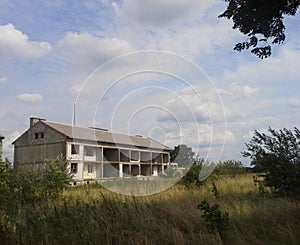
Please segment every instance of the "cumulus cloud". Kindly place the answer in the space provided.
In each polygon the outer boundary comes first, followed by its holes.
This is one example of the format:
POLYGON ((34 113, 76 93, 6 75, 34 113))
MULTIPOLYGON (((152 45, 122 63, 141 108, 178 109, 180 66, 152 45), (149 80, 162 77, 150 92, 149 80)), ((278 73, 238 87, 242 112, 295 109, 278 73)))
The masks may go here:
POLYGON ((6 25, 0 25, 0 50, 2 58, 7 58, 13 56, 25 58, 36 58, 44 55, 48 53, 51 49, 51 45, 47 42, 43 42, 33 41, 29 40, 29 37, 16 28, 13 24, 10 23, 6 25))
POLYGON ((284 81, 293 81, 298 79, 300 75, 299 67, 300 63, 299 59, 300 51, 298 48, 293 47, 293 45, 286 44, 286 46, 281 48, 277 55, 274 55, 268 59, 264 60, 255 60, 255 62, 240 62, 236 69, 232 70, 225 70, 222 79, 224 81, 232 82, 233 81, 240 81, 246 83, 257 84, 261 85, 268 86, 280 83, 280 84, 284 81))
POLYGON ((201 16, 206 9, 217 1, 206 0, 202 1, 194 0, 188 0, 184 1, 180 0, 167 0, 163 1, 157 0, 124 0, 120 3, 113 2, 112 5, 115 11, 118 16, 125 17, 133 19, 142 24, 159 25, 164 25, 177 20, 181 20, 188 17, 196 14, 201 16))
POLYGON ((18 95, 17 98, 19 101, 26 102, 41 102, 43 100, 43 96, 41 94, 33 93, 25 93, 18 95))
POLYGON ((125 40, 120 39, 116 38, 99 38, 88 33, 87 32, 81 33, 68 32, 64 38, 58 43, 58 49, 62 52, 69 56, 76 66, 84 68, 91 67, 95 68, 99 66, 108 60, 127 52, 131 50, 130 44, 125 40))
POLYGON ((238 32, 233 31, 230 23, 216 19, 218 15, 222 11, 214 7, 217 1, 206 1, 189 0, 185 1, 179 0, 171 1, 145 0, 147 1, 130 0, 126 0, 121 3, 112 3, 118 18, 116 23, 118 34, 122 35, 131 45, 137 49, 155 49, 168 51, 183 55, 188 58, 194 60, 205 55, 214 53, 219 49, 226 49, 231 50, 236 36, 239 36, 238 32))
POLYGON ((234 133, 242 138, 247 136, 242 136, 250 129, 259 129, 271 126, 289 125, 299 115, 294 111, 299 108, 300 104, 299 96, 295 93, 300 89, 298 81, 299 75, 299 50, 295 48, 292 44, 287 43, 285 47, 281 47, 281 49, 271 57, 265 60, 257 60, 249 61, 241 60, 235 69, 225 71, 222 75, 214 79, 228 85, 219 90, 224 103, 228 122, 228 126, 234 133))
POLYGON ((235 99, 241 99, 250 98, 258 94, 259 90, 258 88, 253 88, 247 85, 240 85, 236 83, 232 83, 225 89, 220 89, 218 90, 221 95, 229 96, 230 98, 235 99))

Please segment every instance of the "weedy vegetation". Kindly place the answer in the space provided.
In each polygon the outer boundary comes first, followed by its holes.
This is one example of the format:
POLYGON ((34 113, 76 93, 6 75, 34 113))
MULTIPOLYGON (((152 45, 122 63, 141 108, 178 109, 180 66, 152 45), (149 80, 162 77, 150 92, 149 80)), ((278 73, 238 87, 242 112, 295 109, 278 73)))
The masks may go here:
MULTIPOLYGON (((60 172, 63 177, 63 168, 53 167, 42 177, 38 177, 34 174, 23 170, 12 175, 19 175, 19 188, 14 181, 11 185, 8 180, 1 178, 0 238, 1 244, 297 244, 300 240, 300 212, 296 202, 280 197, 274 197, 269 191, 261 195, 254 183, 252 174, 228 175, 221 175, 207 180, 200 185, 188 186, 181 184, 175 185, 167 190, 151 196, 137 197, 119 195, 108 190, 97 184, 84 185, 73 187, 68 187, 63 180, 59 186, 52 185, 50 180, 51 192, 45 192, 44 187, 49 185, 44 183, 46 175, 48 180, 54 178, 56 182, 60 172), (26 175, 26 180, 20 176, 26 175)), ((1 165, 1 177, 11 174, 9 169, 1 165)))
MULTIPOLYGON (((291 188, 283 189, 281 185, 277 188, 270 184, 270 177, 281 183, 281 178, 277 179, 269 172, 258 174, 248 173, 239 162, 233 161, 219 163, 212 174, 205 180, 198 178, 204 163, 198 159, 184 178, 168 189, 153 195, 135 197, 122 195, 110 191, 99 184, 69 186, 72 177, 68 172, 66 161, 62 159, 56 159, 39 168, 25 166, 15 170, 11 169, 9 161, 0 161, 0 244, 43 244, 47 245, 66 244, 300 244, 300 209, 297 186, 293 186, 289 183, 298 183, 298 171, 294 176, 293 182, 287 182, 291 188), (277 195, 286 190, 288 195, 277 195)), ((144 181, 120 179, 117 183, 121 186, 152 187, 144 181)), ((265 163, 263 159, 269 160, 270 152, 259 151, 259 163, 265 163)), ((250 147, 255 146, 256 141, 252 141, 247 150, 257 149, 250 147)), ((275 161, 276 165, 282 166, 280 161, 275 161)), ((162 176, 161 183, 168 180, 162 176)), ((256 161, 258 155, 251 155, 256 161)), ((263 134, 262 139, 266 138, 263 134)))

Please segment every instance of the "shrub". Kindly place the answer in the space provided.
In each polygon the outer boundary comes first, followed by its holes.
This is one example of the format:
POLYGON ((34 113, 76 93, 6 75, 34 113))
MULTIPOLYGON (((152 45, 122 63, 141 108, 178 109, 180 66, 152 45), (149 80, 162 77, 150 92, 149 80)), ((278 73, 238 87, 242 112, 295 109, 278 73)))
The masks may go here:
POLYGON ((59 196, 65 188, 71 185, 72 179, 73 174, 68 170, 68 165, 67 160, 66 162, 64 158, 60 157, 54 160, 47 160, 44 166, 40 171, 41 189, 43 195, 52 199, 55 199, 59 197, 59 196))
POLYGON ((203 160, 201 159, 197 159, 199 160, 195 160, 190 168, 186 174, 184 175, 179 183, 180 183, 186 186, 187 187, 193 187, 201 184, 200 180, 199 182, 199 176, 202 168, 203 160))
POLYGON ((249 143, 246 144, 247 150, 242 153, 245 157, 250 157, 252 160, 251 164, 255 166, 256 170, 264 173, 264 179, 261 183, 267 187, 270 187, 273 192, 282 195, 296 198, 300 198, 300 131, 296 128, 294 128, 294 132, 285 128, 277 131, 269 127, 269 135, 255 131, 255 134, 249 143))
POLYGON ((38 168, 28 165, 19 166, 16 170, 9 167, 10 165, 9 161, 0 162, 0 193, 1 197, 0 204, 0 211, 10 216, 14 216, 18 214, 20 209, 26 206, 32 206, 38 203, 49 200, 57 199, 60 195, 65 187, 69 186, 72 179, 67 167, 67 162, 61 158, 55 159, 57 160, 46 161, 46 164, 38 168))
POLYGON ((203 200, 197 207, 203 211, 202 217, 204 218, 206 228, 207 228, 210 233, 212 233, 216 231, 220 232, 227 229, 227 228, 229 224, 229 216, 228 212, 222 212, 218 204, 215 204, 211 206, 207 201, 208 200, 203 200))

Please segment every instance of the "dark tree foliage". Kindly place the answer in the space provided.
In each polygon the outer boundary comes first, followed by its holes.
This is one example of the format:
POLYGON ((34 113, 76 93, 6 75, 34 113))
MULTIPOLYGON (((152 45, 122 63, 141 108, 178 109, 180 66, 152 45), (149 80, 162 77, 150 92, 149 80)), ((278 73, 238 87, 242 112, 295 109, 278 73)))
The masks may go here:
POLYGON ((264 177, 263 184, 267 187, 271 187, 273 191, 283 196, 300 197, 300 131, 295 127, 293 131, 285 128, 278 130, 278 131, 271 128, 268 128, 269 134, 261 133, 255 130, 255 134, 248 144, 246 144, 247 150, 241 153, 246 157, 250 157, 252 160, 251 164, 254 165, 257 170, 264 173, 264 177))
POLYGON ((210 205, 207 200, 203 200, 198 206, 198 209, 202 210, 203 213, 202 216, 204 219, 205 225, 208 230, 210 233, 214 233, 215 231, 222 232, 222 231, 227 229, 229 225, 229 213, 225 211, 224 212, 220 210, 220 206, 217 204, 210 205))
POLYGON ((187 187, 192 187, 199 186, 204 182, 199 181, 199 176, 203 166, 204 160, 205 159, 198 158, 194 160, 192 165, 189 169, 188 171, 182 178, 179 182, 187 187))
POLYGON ((284 15, 294 16, 299 8, 300 0, 224 0, 229 3, 227 8, 219 17, 224 17, 233 20, 233 28, 238 30, 249 37, 246 41, 237 43, 233 49, 239 51, 251 48, 252 53, 262 59, 271 56, 271 45, 283 43, 286 37, 285 34, 285 26, 283 22, 284 15))
POLYGON ((171 162, 175 162, 179 164, 177 165, 180 167, 188 167, 192 165, 194 161, 195 154, 192 149, 192 148, 184 144, 182 144, 177 146, 175 146, 174 149, 170 153, 171 162))

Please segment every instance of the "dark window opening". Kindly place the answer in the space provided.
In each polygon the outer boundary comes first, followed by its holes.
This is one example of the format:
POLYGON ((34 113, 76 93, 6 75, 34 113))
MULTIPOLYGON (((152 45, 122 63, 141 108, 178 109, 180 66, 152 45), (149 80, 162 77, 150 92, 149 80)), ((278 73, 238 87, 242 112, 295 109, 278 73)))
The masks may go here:
POLYGON ((129 162, 130 161, 129 154, 129 150, 122 150, 124 149, 120 150, 120 161, 123 162, 129 162))
POLYGON ((78 164, 76 163, 71 163, 71 173, 77 173, 78 169, 78 164))
POLYGON ((72 144, 71 147, 71 154, 79 154, 79 145, 72 144))
POLYGON ((152 155, 152 162, 155 163, 162 163, 162 154, 161 153, 153 152, 152 155))
POLYGON ((141 162, 146 163, 151 163, 151 152, 147 152, 141 151, 140 154, 140 158, 141 162))
POLYGON ((108 161, 115 162, 119 161, 119 153, 118 149, 110 148, 103 148, 103 153, 104 161, 108 161))
POLYGON ((169 155, 167 154, 163 154, 163 163, 168 163, 169 161, 169 155))
POLYGON ((139 152, 137 151, 131 151, 131 161, 140 161, 139 152))
POLYGON ((44 133, 43 132, 41 133, 35 133, 35 137, 34 135, 35 139, 43 139, 44 137, 44 133))
POLYGON ((94 147, 86 146, 85 147, 85 156, 94 156, 95 154, 95 148, 94 147))

